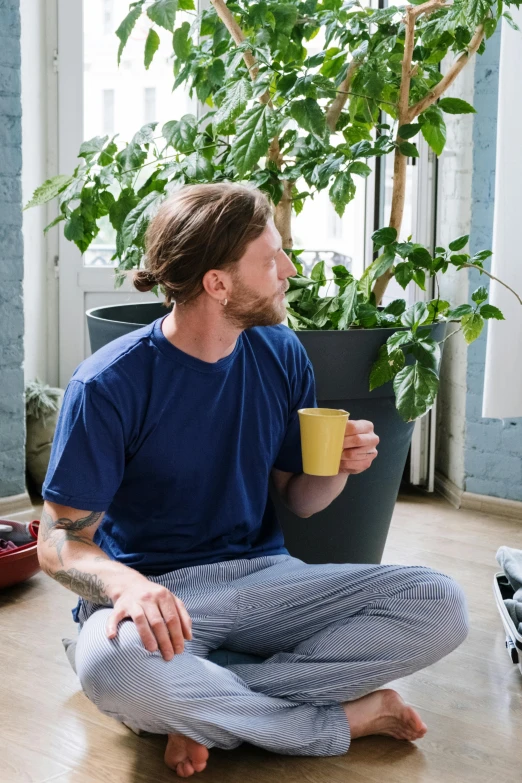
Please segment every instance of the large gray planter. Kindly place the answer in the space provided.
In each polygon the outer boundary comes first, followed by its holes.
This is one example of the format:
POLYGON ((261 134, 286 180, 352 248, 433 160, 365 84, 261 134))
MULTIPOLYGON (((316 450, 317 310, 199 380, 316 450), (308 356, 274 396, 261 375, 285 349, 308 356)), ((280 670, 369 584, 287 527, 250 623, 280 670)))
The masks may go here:
MULTIPOLYGON (((308 563, 380 563, 382 556, 410 445, 414 424, 403 422, 396 409, 392 384, 388 383, 372 392, 368 392, 370 370, 380 347, 395 329, 354 329, 345 331, 296 331, 314 367, 318 406, 348 409, 351 419, 365 419, 373 422, 380 439, 379 454, 370 469, 359 475, 350 476, 344 491, 323 511, 305 520, 295 516, 281 503, 271 487, 271 493, 285 536, 285 543, 290 553, 308 563)), ((143 326, 165 314, 168 310, 159 302, 98 307, 86 312, 91 346, 93 352, 112 340, 143 326)), ((432 328, 434 338, 440 340, 445 336, 446 324, 439 324, 432 328)))

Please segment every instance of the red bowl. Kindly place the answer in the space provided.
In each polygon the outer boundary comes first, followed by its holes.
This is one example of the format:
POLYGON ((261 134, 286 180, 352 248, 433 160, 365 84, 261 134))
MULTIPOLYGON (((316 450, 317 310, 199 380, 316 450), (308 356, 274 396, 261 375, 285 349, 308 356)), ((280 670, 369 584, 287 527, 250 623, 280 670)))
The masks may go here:
MULTIPOLYGON (((25 581, 37 573, 41 570, 38 560, 37 551, 37 540, 18 547, 14 550, 8 550, 5 552, 0 552, 0 589, 9 587, 25 581)), ((39 524, 39 520, 35 520, 32 524, 33 530, 37 533, 39 524)))

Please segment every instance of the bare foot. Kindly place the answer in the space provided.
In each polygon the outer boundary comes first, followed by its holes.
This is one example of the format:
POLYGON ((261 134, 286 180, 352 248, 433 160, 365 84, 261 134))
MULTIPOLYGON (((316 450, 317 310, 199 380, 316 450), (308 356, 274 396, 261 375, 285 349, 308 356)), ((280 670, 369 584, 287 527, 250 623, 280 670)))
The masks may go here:
POLYGON ((164 760, 167 766, 177 772, 178 776, 183 777, 189 777, 195 772, 200 772, 205 769, 209 753, 207 748, 203 745, 183 735, 175 734, 169 734, 167 746, 165 751, 164 760))
POLYGON ((398 693, 391 689, 383 689, 371 693, 357 700, 343 703, 342 705, 350 725, 351 737, 353 739, 364 736, 373 735, 387 735, 397 738, 411 741, 422 738, 426 734, 427 728, 418 713, 411 707, 406 704, 398 693))

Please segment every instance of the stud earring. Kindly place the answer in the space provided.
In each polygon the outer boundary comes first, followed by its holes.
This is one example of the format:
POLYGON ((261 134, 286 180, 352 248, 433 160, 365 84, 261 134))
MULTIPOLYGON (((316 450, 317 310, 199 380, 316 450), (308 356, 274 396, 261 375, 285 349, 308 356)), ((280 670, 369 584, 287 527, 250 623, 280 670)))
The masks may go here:
POLYGON ((224 306, 226 306, 228 301, 228 299, 226 298, 220 302, 224 306))

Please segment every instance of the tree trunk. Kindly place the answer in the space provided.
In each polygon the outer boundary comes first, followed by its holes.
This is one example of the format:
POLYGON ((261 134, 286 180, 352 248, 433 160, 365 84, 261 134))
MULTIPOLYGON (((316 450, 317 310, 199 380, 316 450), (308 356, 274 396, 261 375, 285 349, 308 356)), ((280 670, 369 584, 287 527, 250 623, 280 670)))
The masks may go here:
POLYGON ((292 249, 293 243, 291 227, 292 213, 292 202, 291 197, 294 181, 288 180, 283 180, 283 195, 275 209, 275 213, 274 220, 276 227, 280 233, 282 238, 282 245, 284 250, 292 249))

